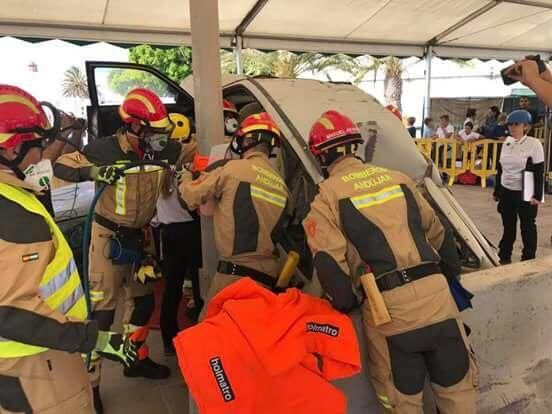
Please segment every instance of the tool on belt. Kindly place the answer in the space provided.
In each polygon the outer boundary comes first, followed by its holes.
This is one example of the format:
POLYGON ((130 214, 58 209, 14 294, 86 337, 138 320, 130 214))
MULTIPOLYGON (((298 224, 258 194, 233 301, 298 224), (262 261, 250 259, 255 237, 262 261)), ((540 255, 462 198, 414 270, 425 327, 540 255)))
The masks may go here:
POLYGON ((288 252, 286 260, 279 275, 275 286, 279 289, 284 289, 288 286, 293 275, 297 267, 300 260, 299 254, 295 251, 292 250, 288 252))
POLYGON ((360 275, 360 280, 366 297, 367 305, 370 311, 370 315, 372 316, 372 321, 375 326, 379 326, 391 322, 391 317, 389 313, 382 294, 378 288, 374 274, 371 272, 360 275))
POLYGON ((277 279, 274 278, 260 271, 244 266, 227 261, 219 261, 217 271, 221 273, 238 276, 248 277, 260 283, 269 287, 274 291, 283 291, 288 286, 291 279, 299 262, 300 258, 299 254, 294 251, 289 251, 286 261, 277 279))
POLYGON ((392 321, 381 292, 396 288, 430 275, 443 273, 440 268, 436 263, 425 263, 411 268, 393 271, 377 277, 377 280, 372 272, 367 272, 360 277, 361 283, 368 302, 367 303, 375 326, 379 326, 392 321))

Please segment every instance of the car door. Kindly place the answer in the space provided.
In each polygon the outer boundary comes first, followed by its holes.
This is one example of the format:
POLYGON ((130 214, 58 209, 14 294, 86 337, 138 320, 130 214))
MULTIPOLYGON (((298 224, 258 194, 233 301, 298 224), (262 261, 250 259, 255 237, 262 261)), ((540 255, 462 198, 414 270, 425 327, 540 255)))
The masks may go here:
POLYGON ((91 105, 87 107, 88 131, 90 139, 112 135, 121 125, 118 109, 127 93, 132 89, 138 87, 145 87, 152 90, 158 94, 169 112, 177 112, 193 118, 194 112, 194 102, 192 97, 175 82, 159 71, 152 67, 133 63, 86 61, 87 80, 91 105))

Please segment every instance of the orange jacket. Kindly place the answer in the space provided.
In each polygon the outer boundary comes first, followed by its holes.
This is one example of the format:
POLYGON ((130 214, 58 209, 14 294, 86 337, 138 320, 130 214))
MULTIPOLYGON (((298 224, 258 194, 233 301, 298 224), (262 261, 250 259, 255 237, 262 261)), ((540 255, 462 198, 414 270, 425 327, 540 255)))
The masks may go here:
POLYGON ((284 293, 277 295, 255 283, 250 279, 244 278, 226 288, 213 298, 209 305, 205 320, 201 323, 180 333, 174 340, 181 371, 202 414, 228 413, 251 414, 299 413, 304 414, 342 414, 346 412, 346 401, 344 395, 327 381, 354 375, 360 371, 360 358, 357 339, 352 323, 348 317, 334 310, 327 301, 302 294, 298 289, 289 289, 284 293))

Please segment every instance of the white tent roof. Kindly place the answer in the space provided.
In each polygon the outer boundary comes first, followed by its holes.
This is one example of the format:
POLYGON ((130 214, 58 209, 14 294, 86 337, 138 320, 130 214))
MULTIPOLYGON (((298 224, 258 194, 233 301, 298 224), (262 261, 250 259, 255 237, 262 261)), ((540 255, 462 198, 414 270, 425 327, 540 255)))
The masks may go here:
MULTIPOLYGON (((382 55, 423 56, 426 46, 433 45, 435 55, 443 57, 468 57, 508 59, 530 53, 540 53, 548 59, 552 52, 552 0, 267 0, 219 0, 219 15, 222 47, 229 47, 236 38, 241 39, 244 47, 382 55)), ((2 0, 0 11, 0 35, 39 39, 59 38, 67 40, 88 42, 103 41, 122 44, 146 43, 164 45, 191 44, 189 6, 189 0, 2 0)))

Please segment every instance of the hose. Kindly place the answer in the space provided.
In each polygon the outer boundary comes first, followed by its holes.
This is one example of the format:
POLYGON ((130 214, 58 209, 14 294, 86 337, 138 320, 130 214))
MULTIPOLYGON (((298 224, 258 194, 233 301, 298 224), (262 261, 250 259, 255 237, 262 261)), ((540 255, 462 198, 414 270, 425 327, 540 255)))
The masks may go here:
MULTIPOLYGON (((98 188, 93 198, 88 211, 84 225, 82 245, 82 285, 87 308, 87 320, 92 320, 92 303, 90 293, 89 270, 89 254, 88 254, 91 236, 91 229, 96 205, 107 186, 105 183, 101 183, 98 188)), ((162 167, 166 169, 170 168, 170 166, 167 162, 154 160, 144 160, 124 164, 124 166, 120 169, 124 171, 135 167, 149 165, 162 167)), ((89 368, 91 356, 91 352, 86 355, 86 367, 89 368)))

